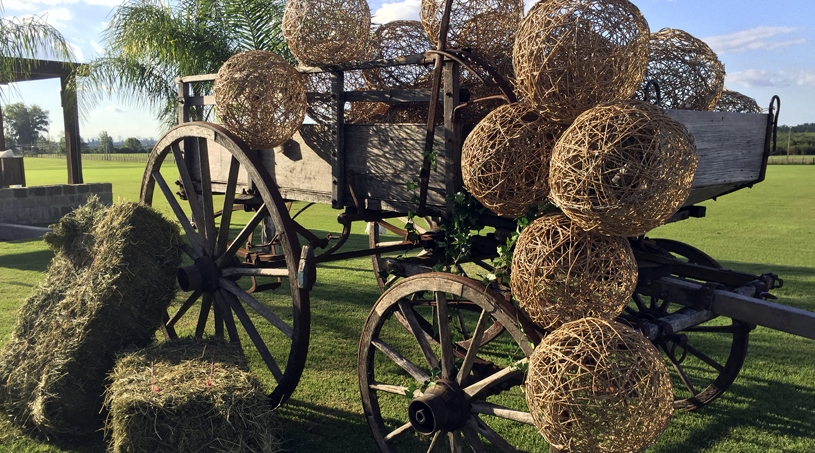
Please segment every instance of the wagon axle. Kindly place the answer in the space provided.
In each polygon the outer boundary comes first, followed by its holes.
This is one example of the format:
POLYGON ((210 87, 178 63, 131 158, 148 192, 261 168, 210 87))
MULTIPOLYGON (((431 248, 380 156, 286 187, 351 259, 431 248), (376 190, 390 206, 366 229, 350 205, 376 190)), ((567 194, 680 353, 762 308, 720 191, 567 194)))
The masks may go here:
POLYGON ((429 434, 439 431, 453 431, 462 427, 468 416, 470 409, 470 405, 462 389, 455 381, 447 380, 438 380, 421 396, 411 401, 408 407, 408 417, 411 424, 416 431, 423 434, 429 434))

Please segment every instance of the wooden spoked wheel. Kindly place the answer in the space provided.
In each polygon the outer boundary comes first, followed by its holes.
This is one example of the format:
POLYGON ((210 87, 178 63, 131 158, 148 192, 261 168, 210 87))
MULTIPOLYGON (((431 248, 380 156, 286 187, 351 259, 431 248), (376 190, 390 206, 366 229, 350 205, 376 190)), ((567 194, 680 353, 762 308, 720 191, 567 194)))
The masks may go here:
POLYGON ((176 304, 167 315, 163 331, 168 340, 187 335, 216 335, 242 344, 249 360, 266 366, 271 373, 271 403, 276 406, 286 401, 295 389, 304 368, 309 340, 309 285, 297 284, 301 252, 293 223, 272 179, 255 152, 221 126, 201 122, 181 124, 167 132, 158 142, 150 155, 141 188, 141 201, 163 210, 179 222, 185 241, 183 245, 184 262, 178 272, 180 293, 176 304), (271 277, 280 280, 273 291, 250 293, 251 277, 271 277), (266 244, 250 244, 261 237, 263 226, 274 233, 266 244), (262 253, 266 260, 257 259, 262 253))
POLYGON ((534 451, 543 450, 547 444, 539 434, 526 407, 524 395, 520 388, 524 381, 527 360, 539 338, 528 338, 525 332, 536 334, 521 315, 504 299, 483 285, 465 277, 442 273, 426 273, 402 279, 385 291, 373 308, 363 328, 358 358, 358 371, 363 408, 379 450, 383 452, 410 451, 446 451, 457 452, 462 450, 514 452, 518 449, 534 451), (504 325, 500 334, 487 344, 480 341, 490 324, 504 325), (472 339, 463 347, 460 339, 466 336, 472 339), (452 322, 464 318, 464 323, 452 322))
MULTIPOLYGON (((711 320, 676 333, 675 337, 658 345, 673 373, 673 382, 675 397, 674 408, 690 411, 698 409, 712 402, 726 391, 735 380, 743 365, 747 352, 749 333, 752 328, 750 324, 720 316, 711 320)), ((635 293, 631 304, 626 309, 627 314, 643 320, 656 320, 669 315, 685 306, 657 297, 650 297, 635 293)), ((721 265, 705 253, 685 243, 666 239, 651 239, 658 248, 671 254, 674 258, 693 264, 720 269, 721 265)))

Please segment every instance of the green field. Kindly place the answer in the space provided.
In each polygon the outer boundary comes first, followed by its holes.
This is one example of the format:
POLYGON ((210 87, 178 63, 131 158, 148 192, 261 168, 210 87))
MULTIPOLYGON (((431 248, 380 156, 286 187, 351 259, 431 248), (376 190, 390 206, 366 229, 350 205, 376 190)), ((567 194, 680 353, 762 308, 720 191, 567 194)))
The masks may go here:
MULTIPOLYGON (((759 327, 752 333, 747 359, 738 379, 727 393, 713 404, 696 413, 676 413, 665 435, 647 451, 665 453, 706 452, 815 452, 815 342, 759 327)), ((312 316, 311 348, 302 380, 289 403, 278 410, 284 446, 291 453, 376 451, 361 409, 357 379, 356 358, 360 331, 378 294, 368 257, 319 265, 317 283, 311 294, 312 316)), ((815 183, 815 166, 769 166, 766 182, 707 203, 707 216, 661 227, 649 236, 679 239, 705 251, 726 267, 758 273, 775 272, 785 280, 785 287, 775 292, 781 303, 815 311, 815 183)), ((51 254, 41 241, 0 243, 0 283, 4 296, 0 302, 0 335, 5 340, 14 322, 16 311, 40 279, 51 254)), ((137 199, 143 165, 139 163, 85 161, 84 170, 85 182, 113 182, 114 199, 137 199)), ((101 438, 81 445, 57 446, 35 442, 6 430, 0 437, 0 451, 43 451, 100 452, 105 450, 101 438)), ((26 159, 26 175, 29 186, 64 183, 67 178, 64 161, 50 159, 26 159)), ((321 205, 299 217, 309 228, 338 232, 335 211, 321 205)), ((359 245, 368 240, 356 229, 352 241, 359 245)))

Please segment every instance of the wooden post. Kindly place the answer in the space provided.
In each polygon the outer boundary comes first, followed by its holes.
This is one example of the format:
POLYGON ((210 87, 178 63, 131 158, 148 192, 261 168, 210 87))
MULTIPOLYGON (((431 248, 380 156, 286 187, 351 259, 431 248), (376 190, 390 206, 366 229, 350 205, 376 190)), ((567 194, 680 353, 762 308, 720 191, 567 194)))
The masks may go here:
POLYGON ((344 108, 345 103, 344 94, 344 73, 340 71, 333 71, 328 74, 330 74, 331 86, 331 112, 334 119, 329 126, 333 141, 332 152, 332 208, 339 209, 344 208, 347 181, 344 142, 344 108))
POLYGON ((6 150, 6 142, 4 133, 3 114, 2 109, 2 105, 0 105, 0 152, 6 150))
POLYGON ((457 121, 455 109, 460 104, 460 91, 459 78, 460 66, 458 62, 452 61, 445 62, 443 77, 444 81, 444 142, 446 186, 445 190, 448 197, 446 203, 447 215, 452 218, 455 203, 452 196, 462 187, 461 168, 460 164, 462 143, 462 137, 461 124, 457 121))
POLYGON ((75 77, 72 73, 71 75, 60 76, 61 88, 61 97, 63 112, 65 137, 66 143, 66 152, 68 175, 68 184, 81 184, 84 182, 83 178, 81 160, 81 152, 78 115, 78 107, 75 86, 75 77))

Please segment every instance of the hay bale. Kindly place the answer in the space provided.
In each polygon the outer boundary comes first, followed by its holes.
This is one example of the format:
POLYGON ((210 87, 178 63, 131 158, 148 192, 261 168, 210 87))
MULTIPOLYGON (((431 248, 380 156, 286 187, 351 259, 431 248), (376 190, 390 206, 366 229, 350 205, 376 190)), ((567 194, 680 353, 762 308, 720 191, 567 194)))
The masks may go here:
POLYGON ((683 203, 690 191, 697 164, 696 148, 693 138, 683 124, 673 119, 653 105, 642 101, 630 100, 610 102, 593 108, 580 115, 561 137, 553 149, 550 167, 550 198, 560 209, 583 229, 616 236, 639 236, 667 221, 683 203))
POLYGON ((706 111, 714 108, 724 88, 725 70, 714 51, 703 41, 682 30, 665 28, 649 36, 649 55, 645 81, 655 80, 660 88, 661 106, 670 109, 684 109, 706 111))
POLYGON ((499 215, 515 218, 526 214, 530 207, 544 204, 548 200, 549 191, 548 176, 551 151, 557 139, 565 128, 548 121, 535 111, 535 107, 522 102, 500 106, 478 123, 463 143, 461 161, 463 183, 470 193, 484 205, 499 215))
POLYGON ((585 110, 605 101, 630 98, 642 82, 648 58, 648 24, 636 6, 626 0, 562 0, 558 1, 542 1, 535 4, 520 24, 513 49, 513 64, 516 77, 516 87, 528 102, 536 104, 543 114, 553 121, 568 124, 585 110))
POLYGON ((723 112, 752 113, 763 113, 763 109, 758 104, 755 99, 738 92, 726 89, 724 89, 721 96, 717 102, 713 110, 723 112))
POLYGON ((249 371, 240 346, 214 338, 204 340, 186 339, 162 344, 124 355, 118 359, 111 375, 111 384, 106 394, 105 404, 110 414, 106 422, 106 432, 109 438, 109 450, 115 453, 124 452, 271 452, 280 450, 272 409, 256 378, 249 371))
POLYGON ((673 409, 673 392, 667 367, 659 352, 642 334, 617 322, 586 318, 563 325, 554 331, 537 346, 530 359, 526 384, 526 399, 534 422, 541 433, 552 446, 561 451, 603 453, 641 452, 656 441, 669 424, 673 409))
POLYGON ((638 273, 637 263, 630 245, 625 238, 603 235, 582 230, 565 216, 560 214, 548 214, 537 219, 524 229, 518 238, 512 261, 511 285, 513 294, 520 307, 535 324, 550 330, 584 317, 611 319, 620 314, 628 303, 637 283, 638 273))
POLYGON ((257 50, 240 53, 232 56, 219 69, 214 88, 217 117, 224 126, 243 140, 253 149, 270 149, 283 143, 293 136, 304 120, 307 106, 306 85, 301 75, 281 57, 271 52, 257 50))
POLYGON ((56 254, 50 264, 44 281, 37 286, 22 308, 10 340, 0 352, 0 406, 12 423, 25 430, 50 435, 81 436, 97 431, 102 425, 101 409, 106 377, 113 365, 116 352, 129 345, 145 346, 151 342, 176 291, 175 273, 180 263, 178 228, 149 207, 124 202, 107 208, 93 197, 88 203, 63 218, 44 239, 56 254))

